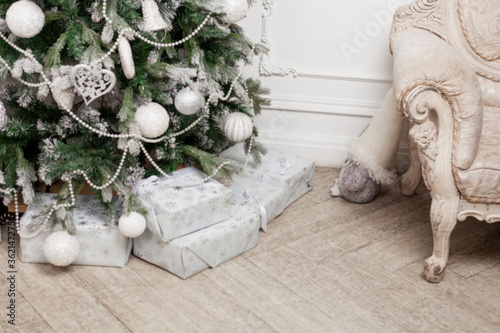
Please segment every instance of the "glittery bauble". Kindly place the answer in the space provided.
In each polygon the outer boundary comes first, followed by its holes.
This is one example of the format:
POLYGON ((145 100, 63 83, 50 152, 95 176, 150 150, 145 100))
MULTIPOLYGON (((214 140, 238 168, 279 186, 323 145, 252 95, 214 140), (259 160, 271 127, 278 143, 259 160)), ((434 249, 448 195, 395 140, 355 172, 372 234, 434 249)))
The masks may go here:
POLYGON ((56 76, 54 79, 54 84, 52 87, 52 93, 53 97, 57 104, 60 109, 72 109, 75 96, 74 90, 73 87, 65 89, 61 89, 58 84, 59 81, 64 80, 61 78, 56 76))
POLYGON ((125 236, 130 238, 134 238, 142 235, 146 228, 146 220, 144 216, 136 212, 132 212, 128 215, 122 215, 119 220, 119 229, 121 233, 125 236))
POLYGON ((180 90, 177 94, 174 101, 176 109, 181 113, 185 115, 192 115, 198 112, 202 107, 205 103, 205 100, 202 94, 197 90, 192 90, 188 87, 187 87, 180 90))
POLYGON ((7 117, 6 110, 2 102, 0 100, 0 131, 7 123, 7 117))
POLYGON ((118 50, 122 67, 124 74, 127 79, 133 79, 135 75, 135 65, 133 59, 131 47, 129 42, 126 37, 120 36, 118 43, 118 50))
POLYGON ((21 0, 12 4, 7 11, 5 20, 8 27, 15 36, 22 38, 30 38, 40 33, 44 26, 45 20, 45 15, 41 8, 32 1, 21 0))
POLYGON ((247 14, 249 8, 247 0, 221 0, 221 7, 223 11, 226 15, 222 18, 225 22, 230 23, 235 23, 243 19, 247 14))
POLYGON ((150 102, 140 107, 136 110, 135 117, 135 121, 138 125, 140 129, 142 136, 146 137, 151 139, 156 138, 164 134, 168 128, 170 119, 168 114, 166 110, 158 103, 150 102))
POLYGON ((155 0, 142 0, 142 10, 144 22, 144 26, 143 30, 149 32, 167 29, 168 25, 164 20, 160 13, 158 6, 155 0))
POLYGON ((75 236, 71 236, 65 231, 59 231, 53 233, 47 237, 44 244, 43 249, 46 258, 48 262, 56 266, 67 266, 73 263, 77 258, 79 254, 80 248, 79 242, 75 236))
POLYGON ((224 131, 226 135, 231 141, 236 142, 244 141, 252 135, 253 131, 253 123, 251 118, 245 114, 240 112, 230 114, 226 117, 224 127, 224 131))

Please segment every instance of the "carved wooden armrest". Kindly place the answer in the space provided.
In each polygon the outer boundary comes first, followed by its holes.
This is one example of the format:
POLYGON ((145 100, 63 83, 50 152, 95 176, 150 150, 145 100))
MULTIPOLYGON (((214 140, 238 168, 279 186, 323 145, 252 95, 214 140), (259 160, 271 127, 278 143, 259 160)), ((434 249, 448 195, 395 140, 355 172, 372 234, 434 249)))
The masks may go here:
MULTIPOLYGON (((465 170, 473 163, 479 142, 482 126, 483 106, 480 86, 474 70, 453 47, 437 36, 427 31, 419 29, 410 29, 400 33, 392 41, 392 46, 394 57, 394 91, 398 104, 399 111, 407 114, 411 120, 418 122, 424 114, 428 117, 428 112, 421 113, 423 107, 435 111, 446 110, 451 113, 449 119, 454 142, 454 161, 456 166, 465 170), (418 103, 413 105, 417 97, 425 104, 418 103), (423 94, 428 97, 429 101, 421 100, 423 94), (433 103, 440 103, 440 108, 434 108, 433 103), (441 103, 445 103, 449 107, 443 108, 441 103)), ((442 114, 439 119, 444 119, 442 114)))

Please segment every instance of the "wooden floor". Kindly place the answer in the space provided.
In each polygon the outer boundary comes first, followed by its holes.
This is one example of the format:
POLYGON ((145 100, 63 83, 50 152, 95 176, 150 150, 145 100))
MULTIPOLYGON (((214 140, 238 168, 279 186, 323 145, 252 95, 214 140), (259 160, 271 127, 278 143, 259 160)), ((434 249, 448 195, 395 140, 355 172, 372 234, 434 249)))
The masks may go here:
POLYGON ((16 303, 16 329, 7 323, 7 293, 10 284, 7 280, 7 261, 6 226, 2 226, 0 298, 0 330, 6 332, 306 332, 500 332, 500 237, 500 224, 491 225, 473 220, 461 222, 453 234, 450 259, 443 281, 436 285, 425 282, 422 276, 423 261, 431 252, 432 239, 428 216, 430 201, 428 192, 423 186, 418 189, 416 196, 409 198, 399 195, 396 188, 384 188, 383 192, 373 203, 362 205, 348 203, 340 198, 332 198, 328 191, 338 173, 337 169, 317 168, 314 190, 289 207, 283 215, 271 223, 267 233, 261 233, 258 247, 214 269, 208 270, 184 281, 159 268, 132 256, 126 268, 110 268, 74 266, 63 268, 40 264, 23 264, 17 258, 16 303))

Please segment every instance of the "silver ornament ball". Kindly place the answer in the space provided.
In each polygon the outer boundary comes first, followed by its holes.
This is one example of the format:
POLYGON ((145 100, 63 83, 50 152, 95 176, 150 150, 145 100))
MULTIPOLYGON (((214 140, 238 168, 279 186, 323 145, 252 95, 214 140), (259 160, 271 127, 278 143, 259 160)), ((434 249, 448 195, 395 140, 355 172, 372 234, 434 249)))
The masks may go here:
POLYGON ((198 112, 202 108, 205 103, 205 100, 202 94, 197 90, 193 90, 187 87, 180 90, 177 94, 174 101, 175 106, 177 110, 181 113, 185 115, 192 115, 198 112))
POLYGON ((67 266, 73 263, 77 258, 79 254, 80 248, 79 242, 75 236, 70 235, 65 231, 59 231, 53 233, 47 237, 44 244, 43 249, 46 258, 48 262, 56 266, 67 266))
POLYGON ((11 32, 18 37, 23 38, 31 38, 40 33, 44 26, 45 22, 45 15, 41 8, 32 1, 21 0, 12 4, 6 12, 6 23, 11 32))
POLYGON ((224 131, 229 140, 235 142, 239 142, 244 141, 251 137, 253 130, 253 124, 252 120, 249 116, 245 114, 240 112, 236 112, 229 115, 225 118, 224 127, 224 131))
POLYGON ((158 103, 151 102, 141 106, 136 110, 135 117, 135 121, 138 125, 140 129, 142 136, 148 138, 153 139, 158 137, 162 135, 168 130, 170 118, 166 110, 158 103))
POLYGON ((247 15, 249 7, 247 0, 221 0, 221 7, 223 11, 226 15, 222 18, 225 22, 230 23, 235 23, 243 19, 247 15))

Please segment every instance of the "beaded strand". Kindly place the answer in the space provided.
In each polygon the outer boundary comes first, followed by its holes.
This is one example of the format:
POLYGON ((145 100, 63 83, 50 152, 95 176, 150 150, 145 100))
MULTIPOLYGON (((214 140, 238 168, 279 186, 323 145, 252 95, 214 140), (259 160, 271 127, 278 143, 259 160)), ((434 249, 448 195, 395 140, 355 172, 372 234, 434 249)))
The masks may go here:
MULTIPOLYGON (((74 206, 76 200, 72 180, 73 175, 77 174, 82 175, 87 183, 93 188, 97 190, 102 190, 110 186, 116 179, 122 170, 128 151, 128 144, 124 151, 117 169, 114 175, 104 184, 99 186, 93 183, 83 170, 77 169, 61 178, 69 183, 68 184, 71 199, 70 203, 62 204, 53 203, 49 212, 45 217, 40 229, 33 234, 29 235, 21 233, 19 213, 18 192, 14 189, 0 190, 0 192, 13 194, 15 209, 16 225, 16 229, 21 238, 30 239, 37 237, 42 231, 44 226, 48 223, 54 212, 61 208, 68 208, 74 206)), ((112 134, 95 128, 81 119, 69 108, 63 105, 63 109, 76 121, 82 126, 100 136, 117 139, 134 139, 138 140, 139 145, 148 160, 159 173, 168 178, 170 176, 161 169, 152 158, 145 148, 142 142, 155 143, 168 140, 172 140, 194 128, 202 119, 209 116, 209 108, 210 102, 207 101, 203 108, 203 113, 191 124, 183 130, 155 139, 150 139, 134 134, 112 134)), ((117 39, 106 53, 101 57, 91 62, 89 66, 96 66, 102 63, 116 51, 120 39, 125 33, 130 32, 136 37, 149 44, 156 47, 172 47, 177 46, 186 42, 198 34, 201 29, 206 25, 211 17, 212 13, 209 13, 198 27, 191 33, 179 41, 168 43, 160 43, 152 41, 143 36, 138 32, 130 28, 121 29, 118 33, 117 39)), ((43 67, 34 56, 30 50, 24 50, 12 42, 0 32, 0 37, 9 45, 14 49, 28 58, 41 67, 43 67)), ((54 83, 48 79, 42 69, 40 72, 43 82, 37 83, 31 83, 19 78, 15 78, 20 82, 29 87, 38 88, 48 85, 51 89, 54 83)), ((227 161, 220 164, 212 174, 207 176, 203 179, 203 183, 207 182, 218 174, 223 167, 234 162, 227 161)), ((232 82, 225 97, 219 97, 219 99, 224 101, 228 100, 232 92, 237 81, 243 73, 242 70, 232 82)), ((107 23, 113 24, 113 21, 106 15, 107 7, 107 1, 103 0, 103 16, 107 23)), ((3 57, 0 56, 0 62, 12 73, 12 68, 3 57)), ((252 137, 245 164, 245 169, 248 163, 249 155, 253 142, 254 137, 252 137)), ((194 184, 188 186, 198 186, 201 184, 194 184)))
MULTIPOLYGON (((212 14, 213 13, 209 13, 202 22, 192 33, 180 40, 175 42, 167 43, 160 43, 152 41, 148 39, 143 36, 138 32, 130 28, 121 29, 119 33, 122 34, 127 31, 133 33, 136 37, 149 44, 158 48, 163 47, 170 47, 177 46, 186 42, 195 36, 208 22, 212 14)), ((103 0, 102 13, 103 17, 108 24, 113 25, 114 23, 107 15, 107 0, 103 0)))

